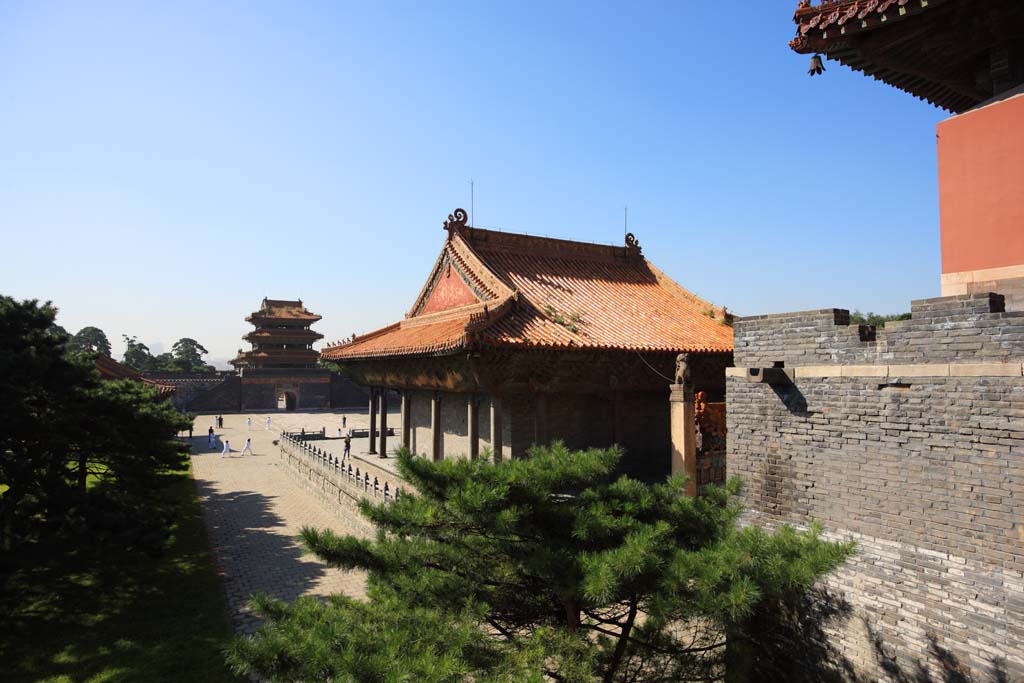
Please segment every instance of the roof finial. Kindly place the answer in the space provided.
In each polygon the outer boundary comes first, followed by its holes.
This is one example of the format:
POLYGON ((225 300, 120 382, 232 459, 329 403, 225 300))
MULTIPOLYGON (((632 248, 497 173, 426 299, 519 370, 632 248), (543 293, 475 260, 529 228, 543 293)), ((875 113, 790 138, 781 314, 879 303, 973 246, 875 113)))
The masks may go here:
POLYGON ((625 237, 625 241, 627 252, 639 255, 641 254, 641 248, 639 243, 635 236, 632 232, 628 232, 625 237))
POLYGON ((464 208, 456 208, 453 213, 448 215, 448 220, 444 222, 443 226, 450 234, 466 227, 466 223, 468 216, 464 208))

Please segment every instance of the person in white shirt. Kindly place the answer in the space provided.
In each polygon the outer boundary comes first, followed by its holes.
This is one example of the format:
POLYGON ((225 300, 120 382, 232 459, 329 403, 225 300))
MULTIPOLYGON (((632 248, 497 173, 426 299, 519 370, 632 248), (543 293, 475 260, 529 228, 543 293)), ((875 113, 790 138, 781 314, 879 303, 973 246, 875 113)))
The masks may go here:
POLYGON ((265 430, 270 430, 271 424, 271 417, 267 415, 265 422, 265 430))
POLYGON ((230 444, 229 440, 225 439, 223 443, 223 449, 221 457, 223 458, 228 456, 231 451, 230 444))
POLYGON ((251 447, 251 438, 246 438, 245 445, 241 453, 243 457, 247 452, 251 455, 255 455, 251 447))
POLYGON ((247 421, 247 431, 251 431, 252 423, 252 418, 248 416, 247 421))

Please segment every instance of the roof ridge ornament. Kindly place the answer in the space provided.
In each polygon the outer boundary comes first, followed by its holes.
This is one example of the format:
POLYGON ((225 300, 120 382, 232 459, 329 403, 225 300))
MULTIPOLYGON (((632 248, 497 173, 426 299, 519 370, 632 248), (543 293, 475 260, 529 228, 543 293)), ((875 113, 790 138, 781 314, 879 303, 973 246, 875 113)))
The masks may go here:
POLYGON ((625 236, 625 242, 627 253, 634 255, 641 255, 642 251, 641 247, 636 237, 632 232, 628 232, 625 236))
POLYGON ((454 232, 458 232, 465 228, 468 217, 466 210, 462 208, 456 208, 453 213, 449 214, 448 218, 443 225, 444 229, 448 231, 450 237, 454 232))

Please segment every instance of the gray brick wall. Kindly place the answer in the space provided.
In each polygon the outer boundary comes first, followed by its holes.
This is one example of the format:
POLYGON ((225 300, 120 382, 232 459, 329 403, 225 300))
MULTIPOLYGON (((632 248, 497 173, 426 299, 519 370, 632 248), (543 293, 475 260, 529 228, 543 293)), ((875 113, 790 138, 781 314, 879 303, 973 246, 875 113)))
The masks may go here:
MULTIPOLYGON (((931 668, 935 680, 945 680, 932 653, 936 646, 951 653, 980 680, 988 680, 994 661, 1000 661, 1012 682, 1024 673, 1024 377, 903 377, 897 387, 875 377, 798 377, 789 385, 771 386, 730 377, 727 388, 728 471, 744 479, 750 519, 763 524, 823 522, 832 534, 855 537, 860 544, 857 558, 828 582, 854 607, 854 616, 832 633, 841 650, 862 672, 888 681, 874 638, 912 680, 919 662, 931 668)), ((736 324, 736 366, 767 366, 782 360, 786 367, 859 364, 986 363, 1024 359, 1024 315, 1004 312, 1002 296, 979 294, 912 302, 913 320, 889 325, 877 334, 848 325, 847 312, 839 309, 741 319, 736 324)))

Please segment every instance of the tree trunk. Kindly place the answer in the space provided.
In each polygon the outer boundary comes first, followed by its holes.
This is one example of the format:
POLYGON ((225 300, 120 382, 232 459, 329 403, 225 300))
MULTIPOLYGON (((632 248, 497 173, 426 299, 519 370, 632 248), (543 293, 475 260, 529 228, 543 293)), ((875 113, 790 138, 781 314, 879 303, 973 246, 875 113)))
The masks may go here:
POLYGON ((755 649, 748 640, 742 637, 738 632, 727 628, 725 655, 725 664, 726 668, 725 683, 750 683, 752 674, 755 649))
POLYGON ((575 633, 578 631, 580 624, 580 609, 574 600, 568 600, 563 602, 565 611, 567 627, 570 633, 575 633))
POLYGON ((638 606, 636 600, 630 601, 630 610, 625 624, 623 625, 621 634, 611 661, 605 674, 604 679, 604 683, 611 683, 614 681, 629 642, 629 638, 638 612, 638 606))

